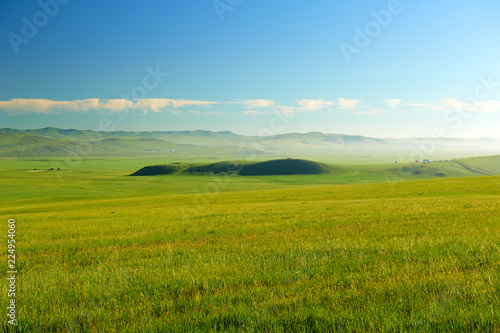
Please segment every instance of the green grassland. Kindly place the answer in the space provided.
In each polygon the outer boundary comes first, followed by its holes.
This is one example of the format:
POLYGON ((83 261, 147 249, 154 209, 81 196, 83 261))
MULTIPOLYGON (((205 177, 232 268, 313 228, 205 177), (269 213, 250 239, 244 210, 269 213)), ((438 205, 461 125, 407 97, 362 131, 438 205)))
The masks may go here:
MULTIPOLYGON (((134 158, 94 156, 71 160, 58 157, 0 159, 0 215, 3 222, 12 217, 17 220, 18 332, 216 332, 354 332, 367 331, 494 332, 500 330, 500 177, 499 156, 480 157, 426 165, 416 164, 330 165, 328 172, 316 175, 248 176, 233 174, 181 173, 157 176, 129 177, 132 173, 147 165, 169 164, 180 168, 209 165, 215 160, 194 155, 185 159, 149 157, 134 158), (60 171, 26 172, 59 167, 60 171)), ((0 306, 6 310, 8 300, 4 278, 0 306)), ((2 255, 1 265, 7 268, 7 257, 2 255)), ((0 247, 6 253, 6 236, 0 247)), ((222 164, 227 156, 219 157, 222 164)))
MULTIPOLYGON (((213 193, 198 201, 195 195, 162 195, 127 198, 114 196, 62 197, 0 203, 1 219, 16 218, 17 226, 19 327, 28 332, 117 332, 220 331, 239 332, 390 331, 479 332, 500 330, 500 254, 499 250, 500 176, 491 176, 405 182, 328 186, 291 189, 213 193)), ((3 291, 0 304, 5 310, 7 299, 3 291)))
MULTIPOLYGON (((160 158, 89 157, 74 159, 48 157, 0 159, 0 186, 5 190, 0 193, 0 200, 4 201, 63 196, 111 196, 134 197, 139 195, 191 194, 205 191, 208 187, 209 191, 228 192, 246 190, 256 190, 286 188, 300 188, 315 185, 324 185, 402 181, 424 179, 463 177, 500 174, 500 156, 493 156, 463 159, 455 161, 429 164, 401 163, 363 164, 340 164, 330 165, 330 170, 326 173, 315 175, 297 175, 267 176, 213 175, 201 173, 186 173, 149 177, 130 177, 129 175, 148 165, 168 164, 181 169, 193 166, 206 166, 217 161, 205 158, 188 158, 181 161, 178 157, 160 158), (26 172, 34 169, 45 170, 58 167, 60 171, 26 172)), ((225 162, 219 160, 220 169, 224 171, 226 164, 235 162, 225 162)), ((241 163, 255 163, 249 161, 241 160, 241 156, 233 156, 235 160, 239 159, 241 163)))

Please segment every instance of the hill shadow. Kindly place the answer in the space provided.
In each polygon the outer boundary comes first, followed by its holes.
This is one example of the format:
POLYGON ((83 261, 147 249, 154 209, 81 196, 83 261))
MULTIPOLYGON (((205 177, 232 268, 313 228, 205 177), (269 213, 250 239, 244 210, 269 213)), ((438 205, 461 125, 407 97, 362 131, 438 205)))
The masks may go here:
POLYGON ((274 160, 256 163, 243 166, 239 172, 239 175, 246 176, 269 175, 284 175, 307 174, 320 174, 330 172, 330 167, 325 164, 307 160, 297 159, 281 159, 279 160, 274 160))

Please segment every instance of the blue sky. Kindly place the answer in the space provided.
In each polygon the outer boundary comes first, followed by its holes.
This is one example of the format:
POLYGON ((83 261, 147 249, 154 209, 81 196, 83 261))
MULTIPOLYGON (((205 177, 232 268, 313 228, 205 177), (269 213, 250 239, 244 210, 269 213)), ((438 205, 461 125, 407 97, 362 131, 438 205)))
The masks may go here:
POLYGON ((494 0, 458 1, 445 0, 437 2, 408 0, 372 1, 289 1, 284 4, 262 0, 130 1, 108 1, 42 0, 38 2, 1 1, 0 9, 0 127, 26 128, 55 127, 85 129, 102 129, 131 130, 226 130, 249 135, 268 133, 274 118, 285 116, 290 119, 278 132, 304 132, 315 131, 385 137, 439 136, 456 137, 499 137, 500 107, 500 22, 500 3, 494 0))

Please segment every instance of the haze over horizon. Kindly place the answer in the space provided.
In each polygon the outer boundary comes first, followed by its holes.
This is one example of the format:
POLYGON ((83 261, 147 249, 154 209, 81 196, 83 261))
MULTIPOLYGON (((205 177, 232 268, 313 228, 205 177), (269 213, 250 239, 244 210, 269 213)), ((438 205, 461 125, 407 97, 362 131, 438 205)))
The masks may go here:
POLYGON ((295 1, 285 5, 261 1, 207 1, 200 3, 176 1, 161 3, 155 1, 85 2, 43 0, 37 3, 4 2, 0 4, 0 59, 0 127, 26 129, 50 127, 101 130, 150 131, 206 130, 229 131, 243 135, 321 132, 384 138, 439 137, 462 138, 497 138, 500 119, 500 75, 498 58, 500 46, 496 41, 500 28, 497 18, 500 4, 491 0, 481 0, 476 2, 447 0, 432 4, 406 0, 338 3, 322 0, 306 3, 295 1))
POLYGON ((263 133, 256 135, 246 135, 234 131, 228 130, 214 131, 201 128, 194 130, 164 130, 152 131, 130 130, 107 130, 87 128, 82 129, 76 128, 61 128, 50 126, 46 127, 40 128, 28 128, 24 129, 16 128, 7 128, 9 127, 0 128, 0 133, 9 133, 10 130, 32 133, 36 134, 38 132, 52 129, 63 132, 68 131, 77 131, 81 132, 90 131, 100 132, 103 134, 110 134, 122 132, 129 133, 185 133, 188 135, 196 135, 196 132, 205 132, 209 134, 225 133, 248 138, 257 137, 266 138, 299 135, 304 136, 314 134, 319 134, 327 136, 363 137, 376 139, 415 140, 435 140, 446 139, 469 140, 485 140, 500 141, 500 136, 495 136, 490 137, 486 136, 480 137, 462 138, 442 136, 440 137, 382 137, 370 136, 359 134, 335 133, 327 133, 318 131, 298 132, 291 132, 275 133, 266 135, 263 133))
POLYGON ((378 139, 449 139, 467 139, 476 140, 485 139, 500 140, 500 136, 494 136, 490 137, 486 136, 480 137, 465 137, 461 138, 444 136, 435 138, 429 137, 384 137, 368 136, 360 134, 334 133, 329 133, 317 131, 297 132, 286 132, 267 135, 247 135, 229 130, 225 130, 215 131, 201 128, 196 130, 164 130, 152 131, 130 130, 106 130, 87 128, 79 129, 81 128, 60 128, 49 126, 48 127, 38 128, 0 128, 0 134, 6 129, 10 129, 22 131, 34 131, 48 129, 55 129, 67 131, 75 130, 80 131, 97 131, 105 133, 121 132, 136 133, 170 132, 197 132, 195 131, 218 133, 231 133, 239 136, 246 137, 258 136, 267 137, 298 134, 299 135, 304 135, 317 133, 325 135, 355 136, 360 136, 378 139))

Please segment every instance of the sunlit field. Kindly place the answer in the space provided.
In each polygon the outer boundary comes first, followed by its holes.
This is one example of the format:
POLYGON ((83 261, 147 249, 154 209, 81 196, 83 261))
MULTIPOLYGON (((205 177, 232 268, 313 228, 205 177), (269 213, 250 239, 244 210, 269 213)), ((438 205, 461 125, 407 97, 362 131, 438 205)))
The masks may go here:
MULTIPOLYGON (((11 198, 0 203, 1 219, 15 218, 17 223, 18 315, 18 332, 167 332, 171 331, 286 332, 434 331, 465 332, 500 331, 500 228, 500 177, 494 176, 351 185, 330 185, 246 191, 214 191, 203 196, 192 193, 193 186, 202 189, 208 177, 196 184, 192 175, 186 178, 191 194, 130 193, 129 183, 124 183, 124 194, 53 195, 29 199, 11 198)), ((5 310, 8 301, 7 292, 2 292, 1 305, 5 310)), ((2 257, 2 265, 7 266, 6 257, 2 257)))

